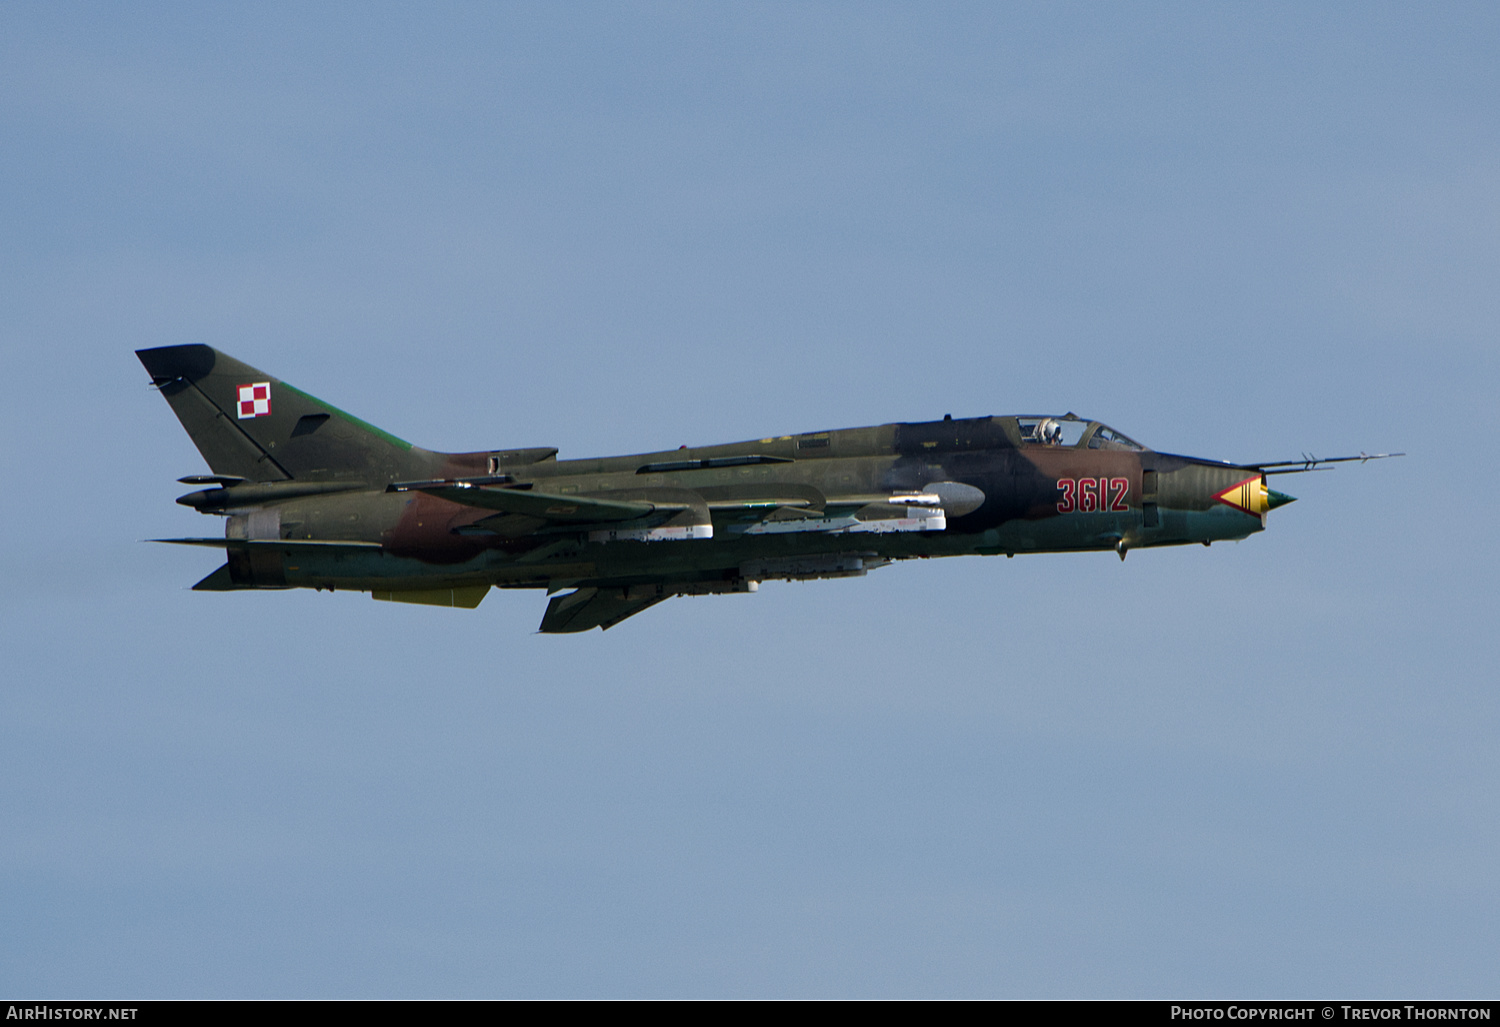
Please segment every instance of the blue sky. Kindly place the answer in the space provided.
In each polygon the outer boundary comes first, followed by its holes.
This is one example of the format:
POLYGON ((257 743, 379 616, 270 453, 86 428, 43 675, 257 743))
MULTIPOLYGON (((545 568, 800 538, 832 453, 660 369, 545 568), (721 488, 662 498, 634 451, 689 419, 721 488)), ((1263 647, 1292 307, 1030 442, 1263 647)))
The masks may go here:
POLYGON ((0 430, 4 430, 0 616, 0 990, 26 996, 765 996, 1472 997, 1495 992, 1500 834, 1493 455, 1500 293, 1500 15, 1491 5, 282 5, 6 5, 0 12, 0 430), (134 348, 207 342, 420 445, 442 449, 557 445, 568 458, 897 420, 1073 408, 1165 450, 1243 461, 1399 448, 1406 459, 1282 481, 1300 500, 1245 544, 1137 553, 922 562, 851 581, 767 585, 758 595, 675 600, 603 635, 538 637, 541 596, 495 592, 475 612, 405 608, 344 594, 200 595, 185 590, 214 560, 137 541, 218 529, 170 500, 203 465, 131 353, 134 348))

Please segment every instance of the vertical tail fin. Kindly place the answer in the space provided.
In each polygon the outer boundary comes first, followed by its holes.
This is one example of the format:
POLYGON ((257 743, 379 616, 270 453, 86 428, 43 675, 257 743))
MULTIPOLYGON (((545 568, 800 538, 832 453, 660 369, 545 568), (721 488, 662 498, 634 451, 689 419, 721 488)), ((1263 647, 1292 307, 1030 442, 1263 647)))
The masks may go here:
POLYGON ((292 479, 355 479, 373 482, 424 477, 430 473, 436 455, 405 442, 248 365, 204 345, 183 345, 140 350, 137 355, 215 474, 238 476, 256 483, 292 479))

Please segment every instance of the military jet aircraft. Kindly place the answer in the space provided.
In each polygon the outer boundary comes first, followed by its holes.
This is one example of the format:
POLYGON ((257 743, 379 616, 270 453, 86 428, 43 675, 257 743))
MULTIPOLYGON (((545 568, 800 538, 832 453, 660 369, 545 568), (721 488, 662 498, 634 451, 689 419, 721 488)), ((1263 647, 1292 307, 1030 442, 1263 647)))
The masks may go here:
POLYGON ((204 513, 227 516, 225 536, 156 540, 223 549, 228 561, 193 587, 205 591, 300 588, 368 591, 375 599, 474 608, 492 587, 545 589, 552 597, 540 625, 543 634, 606 629, 672 596, 754 592, 762 581, 860 576, 900 559, 1097 550, 1126 554, 1132 549, 1242 539, 1265 528, 1267 512, 1294 499, 1267 486, 1267 476, 1398 454, 1234 464, 1154 452, 1102 423, 1073 415, 976 417, 814 432, 631 456, 559 460, 555 447, 446 453, 423 450, 206 345, 179 345, 136 352, 213 472, 179 479, 199 488, 176 501, 204 513))

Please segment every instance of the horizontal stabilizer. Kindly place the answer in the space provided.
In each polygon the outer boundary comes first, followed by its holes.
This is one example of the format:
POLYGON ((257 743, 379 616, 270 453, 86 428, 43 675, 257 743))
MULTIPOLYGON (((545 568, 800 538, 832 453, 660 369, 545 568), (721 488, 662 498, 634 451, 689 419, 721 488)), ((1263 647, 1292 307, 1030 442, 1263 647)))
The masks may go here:
POLYGON ((236 584, 231 578, 228 564, 226 563, 194 585, 191 590, 202 591, 226 591, 241 590, 254 587, 236 584))
POLYGON ((271 549, 287 551, 303 550, 309 551, 357 550, 366 552, 383 548, 379 542, 306 540, 250 539, 223 537, 200 538, 155 539, 149 540, 153 542, 230 549, 271 549))

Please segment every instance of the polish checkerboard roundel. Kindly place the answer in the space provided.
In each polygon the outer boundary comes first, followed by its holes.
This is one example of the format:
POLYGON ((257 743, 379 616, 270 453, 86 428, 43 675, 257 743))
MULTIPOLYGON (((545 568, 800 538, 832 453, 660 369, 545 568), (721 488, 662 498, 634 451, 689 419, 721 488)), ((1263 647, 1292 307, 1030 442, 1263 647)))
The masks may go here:
POLYGON ((238 420, 270 415, 271 411, 269 382, 238 385, 238 420))

